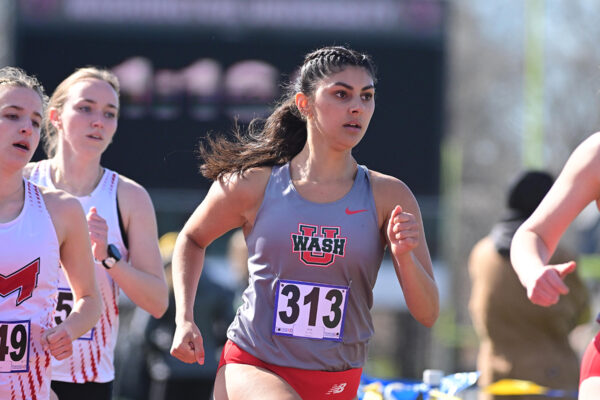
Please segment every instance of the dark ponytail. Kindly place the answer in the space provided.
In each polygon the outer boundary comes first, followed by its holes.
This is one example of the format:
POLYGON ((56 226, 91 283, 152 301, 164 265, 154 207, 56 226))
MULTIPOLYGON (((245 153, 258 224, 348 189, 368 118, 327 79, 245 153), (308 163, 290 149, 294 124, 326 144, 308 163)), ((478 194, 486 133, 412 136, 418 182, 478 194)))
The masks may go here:
POLYGON ((246 170, 255 167, 285 164, 301 151, 306 141, 306 123, 299 114, 293 97, 279 105, 271 115, 265 120, 255 119, 249 124, 247 132, 243 132, 237 124, 234 127, 233 136, 231 140, 223 136, 209 136, 204 143, 199 145, 198 151, 200 156, 204 161, 200 168, 202 175, 212 180, 216 180, 228 173, 236 173, 243 174, 246 170))
POLYGON ((303 149, 307 138, 306 120, 299 111, 295 103, 295 94, 301 92, 308 96, 312 96, 319 81, 330 75, 341 71, 348 66, 356 66, 364 68, 376 83, 375 66, 369 56, 341 46, 333 46, 319 49, 306 56, 298 77, 295 82, 288 87, 286 95, 266 120, 256 119, 250 123, 247 132, 243 132, 237 124, 233 127, 233 138, 230 139, 222 135, 212 135, 199 145, 198 152, 203 162, 200 167, 201 174, 210 180, 217 180, 230 173, 242 174, 247 170, 255 167, 279 165, 287 163, 303 149))

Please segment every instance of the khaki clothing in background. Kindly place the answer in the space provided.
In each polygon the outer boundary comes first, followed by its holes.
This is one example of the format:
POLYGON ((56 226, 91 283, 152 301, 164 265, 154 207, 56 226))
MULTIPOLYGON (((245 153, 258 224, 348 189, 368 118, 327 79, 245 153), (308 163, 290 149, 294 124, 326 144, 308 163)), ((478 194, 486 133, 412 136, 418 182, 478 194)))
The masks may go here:
MULTIPOLYGON (((472 283, 472 289, 469 308, 475 329, 480 340, 477 367, 481 374, 478 385, 482 388, 501 379, 507 378, 528 380, 554 389, 577 390, 579 373, 579 361, 568 340, 569 333, 580 323, 584 323, 589 311, 587 289, 576 273, 568 275, 565 281, 571 291, 555 305, 547 308, 531 303, 508 258, 499 254, 491 238, 486 236, 476 244, 471 253, 469 261, 469 272, 472 283)), ((543 399, 543 396, 492 396, 481 393, 479 399, 484 400, 495 399, 510 400, 543 399)), ((573 256, 558 250, 551 263, 560 263, 573 260, 573 256)))

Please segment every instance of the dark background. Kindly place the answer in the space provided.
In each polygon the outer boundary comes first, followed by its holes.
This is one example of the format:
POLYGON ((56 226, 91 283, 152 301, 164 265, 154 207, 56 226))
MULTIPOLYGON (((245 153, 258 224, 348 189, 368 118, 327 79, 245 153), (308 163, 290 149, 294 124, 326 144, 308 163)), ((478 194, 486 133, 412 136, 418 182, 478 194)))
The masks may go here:
MULTIPOLYGON (((439 167, 439 146, 442 124, 443 47, 441 43, 421 42, 407 42, 400 40, 377 41, 366 38, 337 37, 333 34, 307 38, 285 37, 254 33, 235 38, 187 30, 160 32, 154 30, 114 28, 108 30, 100 28, 74 29, 67 27, 39 30, 34 27, 24 27, 17 32, 17 64, 39 77, 50 93, 62 79, 79 67, 89 65, 113 67, 132 55, 141 55, 151 59, 155 68, 181 69, 201 57, 216 58, 225 67, 244 59, 259 59, 272 63, 284 74, 291 74, 302 61, 303 55, 312 49, 331 44, 346 44, 372 55, 378 67, 378 84, 376 88, 376 110, 367 135, 354 152, 357 160, 373 169, 394 175, 405 181, 416 194, 438 195, 439 167)), ((208 131, 229 131, 233 123, 226 115, 211 122, 199 122, 184 114, 176 120, 162 121, 151 117, 141 120, 131 120, 122 115, 114 142, 104 155, 103 164, 132 178, 147 187, 177 187, 206 188, 207 183, 199 177, 192 151, 200 138, 208 131)))

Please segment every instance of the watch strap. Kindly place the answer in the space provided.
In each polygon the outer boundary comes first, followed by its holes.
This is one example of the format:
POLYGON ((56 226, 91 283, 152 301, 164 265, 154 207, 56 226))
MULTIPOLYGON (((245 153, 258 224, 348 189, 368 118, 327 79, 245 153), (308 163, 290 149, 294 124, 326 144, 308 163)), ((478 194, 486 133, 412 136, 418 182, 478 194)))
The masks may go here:
MULTIPOLYGON (((106 259, 102 260, 102 264, 105 269, 111 269, 115 262, 113 261, 112 265, 107 264, 106 261, 107 260, 112 257, 107 257, 106 259)), ((113 259, 114 261, 114 258, 113 259)))

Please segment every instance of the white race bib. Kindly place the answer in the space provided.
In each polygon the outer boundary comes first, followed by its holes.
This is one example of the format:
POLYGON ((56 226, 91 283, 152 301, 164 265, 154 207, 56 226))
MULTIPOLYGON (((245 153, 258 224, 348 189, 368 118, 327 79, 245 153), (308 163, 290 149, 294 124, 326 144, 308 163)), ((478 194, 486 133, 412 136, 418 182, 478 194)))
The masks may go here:
MULTIPOLYGON (((56 308, 54 312, 54 320, 57 325, 61 324, 69 315, 73 308, 73 295, 70 288, 58 288, 58 299, 56 308)), ((78 338, 78 340, 92 340, 93 338, 95 328, 93 328, 78 338)))
POLYGON ((0 321, 0 373, 29 372, 29 367, 28 363, 29 357, 30 331, 31 323, 28 321, 0 321))
POLYGON ((274 316, 273 334, 278 335, 340 341, 342 340, 346 306, 349 287, 285 280, 278 280, 277 285, 274 316))

